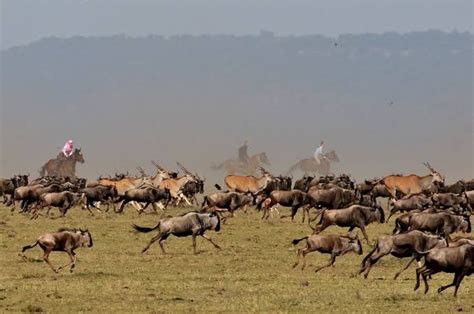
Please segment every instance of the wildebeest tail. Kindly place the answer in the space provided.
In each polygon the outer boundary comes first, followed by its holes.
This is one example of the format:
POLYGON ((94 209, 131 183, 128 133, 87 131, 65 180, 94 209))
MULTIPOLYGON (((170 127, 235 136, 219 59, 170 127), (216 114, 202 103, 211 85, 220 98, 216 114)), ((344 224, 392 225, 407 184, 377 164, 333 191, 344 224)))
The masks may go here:
POLYGON ((38 242, 37 240, 34 244, 25 246, 22 248, 22 253, 29 249, 33 248, 34 247, 40 243, 38 242))
POLYGON ((134 224, 132 226, 137 232, 146 233, 150 232, 160 227, 160 222, 158 222, 158 224, 154 227, 153 228, 145 227, 138 226, 134 224))
POLYGON ((305 236, 305 237, 297 239, 294 239, 292 242, 293 245, 295 245, 302 241, 303 240, 308 239, 308 236, 305 236))

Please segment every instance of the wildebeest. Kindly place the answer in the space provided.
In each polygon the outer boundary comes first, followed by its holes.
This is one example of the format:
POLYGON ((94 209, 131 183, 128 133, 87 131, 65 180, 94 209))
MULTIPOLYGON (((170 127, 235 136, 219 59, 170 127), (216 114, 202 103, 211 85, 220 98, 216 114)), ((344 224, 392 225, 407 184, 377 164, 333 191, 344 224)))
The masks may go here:
POLYGON ((335 209, 327 210, 325 209, 320 212, 321 218, 316 227, 309 226, 313 229, 315 234, 318 234, 331 225, 336 225, 340 227, 349 227, 349 232, 351 232, 355 227, 360 228, 368 244, 369 243, 369 239, 364 227, 373 222, 384 223, 385 219, 383 209, 379 207, 374 208, 357 205, 353 205, 343 209, 335 209))
POLYGON ((377 183, 373 188, 371 192, 371 194, 375 201, 377 201, 377 198, 381 197, 386 198, 391 197, 391 195, 384 184, 380 183, 377 183))
POLYGON ((122 213, 125 205, 129 202, 134 201, 142 203, 146 203, 143 209, 137 211, 141 214, 151 203, 156 214, 157 210, 157 206, 156 203, 162 201, 166 201, 164 207, 165 209, 171 199, 171 194, 168 188, 163 189, 159 189, 152 187, 147 187, 145 188, 136 188, 126 191, 124 195, 119 197, 119 201, 123 201, 122 202, 119 208, 116 212, 118 213, 122 213))
POLYGON ((82 189, 82 193, 81 198, 82 198, 83 206, 91 212, 90 207, 91 206, 101 211, 100 207, 97 206, 93 203, 98 202, 106 202, 107 206, 106 211, 108 211, 111 203, 112 204, 115 212, 115 204, 114 200, 117 198, 118 194, 117 190, 115 186, 103 186, 97 185, 99 186, 86 188, 82 189))
POLYGON ((198 204, 197 197, 196 199, 196 194, 203 194, 204 192, 204 180, 203 180, 198 177, 194 179, 196 180, 194 181, 190 181, 185 184, 182 189, 182 192, 187 199, 189 199, 192 204, 198 204))
POLYGON ((70 271, 72 272, 75 266, 76 260, 76 254, 74 250, 80 247, 93 247, 93 242, 91 234, 88 230, 77 229, 61 228, 57 232, 51 233, 46 233, 40 236, 34 244, 30 245, 24 246, 22 250, 23 258, 27 259, 24 252, 38 245, 42 248, 44 252, 43 259, 52 269, 56 273, 67 266, 71 265, 70 271), (53 251, 57 251, 66 252, 70 258, 70 263, 55 269, 49 260, 49 254, 53 251))
MULTIPOLYGON (((291 207, 291 220, 293 221, 296 214, 299 208, 307 204, 308 200, 305 192, 298 190, 287 191, 281 190, 276 190, 271 192, 268 198, 264 200, 262 204, 263 214, 262 219, 268 219, 270 212, 274 206, 282 206, 291 207)), ((282 216, 281 218, 289 217, 287 216, 282 216)), ((304 215, 303 217, 303 223, 304 221, 304 215)))
POLYGON ((395 279, 405 270, 411 265, 414 260, 420 261, 421 257, 417 252, 429 250, 436 247, 446 247, 447 243, 445 239, 438 236, 429 235, 417 230, 402 234, 382 236, 378 238, 373 248, 363 260, 359 274, 363 273, 365 271, 364 277, 367 278, 372 267, 384 256, 390 254, 398 258, 410 257, 411 258, 409 262, 403 269, 396 273, 394 279, 395 279))
POLYGON ((466 191, 465 194, 466 198, 468 203, 472 210, 473 207, 474 209, 474 191, 466 191))
POLYGON ((29 205, 33 203, 38 201, 41 195, 45 193, 60 192, 62 189, 59 184, 53 184, 46 186, 39 184, 38 185, 18 187, 19 188, 15 189, 13 201, 13 208, 15 205, 15 201, 21 201, 21 207, 22 211, 26 211, 29 205))
POLYGON ((408 226, 409 224, 409 230, 417 230, 429 232, 440 235, 444 236, 448 241, 450 234, 455 232, 460 231, 467 233, 471 233, 471 225, 470 221, 469 216, 457 215, 446 212, 430 213, 423 212, 415 215, 410 216, 408 226))
POLYGON ((9 179, 0 179, 0 196, 3 196, 3 203, 8 205, 12 202, 14 195, 14 193, 15 189, 19 187, 28 185, 28 175, 16 175, 9 179))
POLYGON ((38 206, 34 210, 32 214, 32 219, 37 218, 41 209, 48 206, 48 214, 50 207, 58 207, 60 213, 63 218, 68 210, 75 205, 75 204, 79 199, 79 195, 75 193, 68 191, 61 192, 45 193, 39 197, 38 206))
POLYGON ((298 250, 297 256, 297 260, 293 267, 294 269, 303 259, 302 270, 305 268, 306 264, 305 255, 314 251, 319 251, 320 253, 331 254, 330 262, 323 266, 316 268, 315 272, 317 272, 324 268, 328 267, 334 264, 337 256, 341 256, 353 251, 360 255, 363 254, 362 246, 357 236, 355 238, 337 235, 313 235, 315 234, 298 239, 294 239, 292 242, 293 246, 297 244, 301 241, 306 239, 306 247, 298 250))
POLYGON ((443 208, 449 208, 453 207, 457 210, 463 211, 465 209, 471 212, 471 207, 469 203, 469 199, 464 192, 460 195, 453 193, 436 193, 432 195, 432 200, 434 204, 438 207, 443 208))
POLYGON ((429 188, 434 184, 439 183, 444 183, 444 177, 439 173, 433 169, 429 163, 423 163, 431 172, 430 174, 422 177, 415 175, 402 176, 398 175, 393 175, 387 176, 382 179, 382 182, 386 187, 391 196, 396 199, 397 198, 396 193, 398 191, 405 195, 416 194, 420 193, 429 188))
POLYGON ((260 167, 262 173, 262 177, 258 178, 254 176, 244 176, 230 175, 226 176, 224 180, 226 184, 230 191, 244 193, 251 193, 255 195, 262 191, 266 188, 269 183, 273 181, 273 176, 264 169, 260 167))
POLYGON ((309 176, 304 176, 304 177, 296 181, 295 180, 294 188, 292 189, 299 190, 300 190, 304 192, 308 191, 309 185, 314 178, 315 177, 309 176))
POLYGON ((310 207, 319 208, 330 208, 335 209, 342 208, 357 200, 357 196, 355 192, 356 191, 344 189, 339 187, 333 187, 329 189, 310 188, 307 193, 310 207))
POLYGON ((456 297, 458 289, 464 277, 469 276, 474 273, 474 245, 469 244, 465 244, 458 247, 435 248, 426 252, 418 252, 418 254, 425 255, 425 261, 424 265, 416 270, 416 282, 414 290, 416 291, 420 285, 419 277, 422 276, 425 286, 425 294, 429 291, 428 277, 439 272, 455 273, 453 282, 450 285, 442 286, 438 289, 438 294, 450 287, 455 287, 454 296, 456 297))
POLYGON ((204 213, 190 212, 180 216, 161 219, 155 227, 150 228, 133 225, 134 229, 139 232, 146 233, 159 229, 159 234, 152 238, 148 245, 142 250, 142 253, 146 252, 154 242, 159 241, 160 246, 163 254, 167 254, 164 248, 164 241, 171 235, 181 237, 192 236, 194 254, 197 254, 196 247, 196 237, 201 236, 213 244, 215 248, 221 249, 212 239, 204 234, 208 230, 220 231, 220 217, 215 213, 204 213))
POLYGON ((245 206, 253 203, 254 197, 249 193, 227 192, 218 192, 205 196, 203 202, 201 206, 201 212, 205 212, 209 209, 215 208, 219 212, 225 210, 229 212, 232 217, 235 211, 245 206))
POLYGON ((441 185, 441 183, 438 187, 438 193, 451 193, 460 194, 465 191, 466 191, 466 182, 465 182, 462 180, 458 180, 458 181, 452 184, 448 185, 441 185))
POLYGON ((388 204, 388 208, 392 207, 389 215, 387 219, 387 223, 389 221, 390 217, 399 211, 402 212, 410 211, 419 209, 421 210, 426 207, 432 205, 432 201, 427 197, 423 194, 413 194, 404 198, 396 200, 391 198, 388 204))

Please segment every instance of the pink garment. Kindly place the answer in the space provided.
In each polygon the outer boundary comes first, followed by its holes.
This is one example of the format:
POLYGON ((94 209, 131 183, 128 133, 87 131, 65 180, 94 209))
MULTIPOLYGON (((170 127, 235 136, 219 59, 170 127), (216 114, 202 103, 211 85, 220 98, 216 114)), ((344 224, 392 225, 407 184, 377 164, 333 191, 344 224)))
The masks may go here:
POLYGON ((70 141, 66 142, 62 150, 62 153, 67 157, 71 156, 73 151, 73 143, 70 139, 70 141))

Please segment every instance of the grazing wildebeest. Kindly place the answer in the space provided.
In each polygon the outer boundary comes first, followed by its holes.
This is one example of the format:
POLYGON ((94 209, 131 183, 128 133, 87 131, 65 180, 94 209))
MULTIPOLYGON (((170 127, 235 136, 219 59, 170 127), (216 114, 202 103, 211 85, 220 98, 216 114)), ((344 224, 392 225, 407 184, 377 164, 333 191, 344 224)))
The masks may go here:
POLYGON ((321 214, 321 218, 316 227, 309 226, 313 229, 315 234, 318 234, 331 225, 336 225, 340 227, 349 227, 349 233, 356 227, 361 230, 368 244, 369 243, 369 239, 364 227, 373 222, 384 223, 385 219, 383 209, 379 207, 374 208, 357 205, 353 205, 343 209, 333 209, 329 210, 323 209, 316 218, 321 214))
POLYGON ((197 254, 196 247, 196 237, 201 236, 213 244, 215 248, 221 249, 212 239, 204 234, 208 230, 220 231, 220 217, 215 213, 204 213, 190 212, 180 216, 161 219, 155 227, 150 228, 133 225, 134 229, 139 232, 146 233, 150 232, 156 229, 159 229, 159 234, 152 238, 148 245, 142 250, 142 253, 146 252, 154 242, 159 241, 160 246, 163 254, 167 254, 164 248, 164 241, 171 235, 181 237, 192 236, 194 254, 197 254))
POLYGON ((96 206, 95 202, 106 202, 107 206, 106 211, 108 211, 111 203, 115 212, 115 204, 114 200, 118 197, 118 193, 115 186, 103 186, 99 185, 95 187, 90 187, 82 189, 82 193, 81 198, 82 198, 83 206, 91 212, 90 207, 91 206, 95 208, 100 211, 101 211, 100 207, 96 206))
MULTIPOLYGON (((308 200, 305 192, 298 190, 286 191, 280 190, 276 190, 271 192, 268 198, 264 200, 262 204, 263 214, 262 219, 268 219, 270 213, 272 208, 280 205, 282 206, 291 207, 291 215, 285 215, 280 217, 283 218, 291 216, 292 222, 299 208, 307 204, 308 200)), ((304 215, 303 217, 303 223, 304 221, 304 215)))
POLYGON ((32 213, 32 219, 39 217, 39 212, 43 207, 48 207, 48 211, 47 214, 49 214, 49 209, 52 207, 58 207, 60 213, 63 218, 68 210, 75 205, 75 204, 79 199, 79 195, 69 191, 64 191, 62 192, 45 193, 41 195, 38 202, 38 206, 36 207, 32 213))
POLYGON ((273 181, 273 176, 264 169, 265 168, 259 167, 262 173, 262 177, 258 178, 254 176, 245 176, 229 175, 225 177, 224 181, 230 191, 244 193, 251 193, 255 195, 259 193, 265 189, 269 183, 273 181))
POLYGON ((392 198, 397 198, 396 193, 398 191, 404 195, 417 194, 422 192, 430 188, 434 184, 440 183, 444 183, 444 177, 439 173, 433 169, 429 163, 423 163, 431 172, 430 174, 422 177, 415 175, 402 176, 400 175, 393 175, 387 176, 382 179, 382 183, 384 184, 391 195, 392 198))
POLYGON ((414 290, 416 291, 420 285, 419 277, 422 276, 425 286, 425 294, 429 291, 428 281, 428 277, 439 272, 455 273, 453 282, 450 285, 442 286, 438 289, 438 294, 450 287, 455 287, 454 295, 456 298, 458 289, 464 277, 469 276, 474 273, 474 245, 469 244, 465 244, 457 247, 435 248, 426 252, 418 252, 418 254, 425 255, 425 261, 424 265, 416 270, 416 282, 414 290))
POLYGON ((44 252, 43 258, 56 274, 60 270, 71 264, 70 272, 72 272, 75 266, 76 260, 76 254, 74 250, 80 247, 92 247, 93 243, 91 234, 88 230, 61 228, 57 232, 51 233, 46 233, 40 236, 34 244, 30 245, 24 246, 22 250, 23 256, 26 259, 24 252, 38 245, 42 248, 44 252), (70 263, 55 269, 49 260, 49 254, 53 251, 57 251, 66 252, 69 256, 71 260, 70 263))
POLYGON ((252 204, 254 199, 250 193, 226 192, 217 192, 204 197, 204 200, 201 206, 201 212, 205 212, 209 209, 215 208, 217 212, 228 211, 232 217, 233 213, 237 210, 248 205, 252 204))
POLYGON ((441 235, 446 239, 449 240, 449 234, 459 231, 467 233, 471 233, 471 225, 470 221, 469 216, 457 215, 446 212, 430 213, 423 212, 411 216, 408 223, 409 227, 408 231, 409 230, 417 230, 429 232, 436 234, 441 235))
POLYGON ((157 207, 156 203, 161 201, 165 201, 164 209, 166 208, 171 199, 171 194, 168 188, 163 189, 159 189, 152 187, 147 187, 145 188, 136 188, 126 191, 124 195, 119 198, 119 201, 123 201, 122 202, 119 208, 116 212, 118 213, 122 213, 125 205, 129 202, 134 201, 147 204, 140 210, 137 211, 141 214, 151 203, 154 211, 157 213, 157 207))
POLYGON ((445 239, 438 236, 429 235, 417 230, 402 234, 383 236, 377 239, 374 247, 363 260, 359 274, 363 273, 365 271, 364 277, 367 278, 372 267, 384 256, 390 254, 398 258, 410 257, 410 261, 403 269, 396 273, 394 279, 395 279, 405 270, 411 265, 414 260, 420 261, 421 257, 417 252, 429 250, 436 247, 446 247, 447 243, 445 239))
POLYGON ((392 215, 398 212, 403 212, 417 210, 417 209, 421 210, 428 206, 432 205, 433 202, 427 197, 423 194, 412 194, 405 198, 400 199, 396 200, 397 199, 391 199, 388 203, 388 208, 391 210, 386 222, 388 222, 392 215))
POLYGON ((295 245, 306 238, 306 247, 298 250, 297 256, 297 260, 293 267, 294 268, 299 265, 302 258, 303 262, 301 270, 305 268, 306 264, 305 255, 311 252, 318 251, 321 253, 331 254, 330 262, 323 266, 316 268, 315 272, 317 272, 324 268, 328 267, 334 264, 337 256, 341 256, 353 251, 360 255, 363 254, 362 246, 357 236, 355 238, 337 235, 313 235, 315 234, 298 239, 294 239, 291 244, 295 245))

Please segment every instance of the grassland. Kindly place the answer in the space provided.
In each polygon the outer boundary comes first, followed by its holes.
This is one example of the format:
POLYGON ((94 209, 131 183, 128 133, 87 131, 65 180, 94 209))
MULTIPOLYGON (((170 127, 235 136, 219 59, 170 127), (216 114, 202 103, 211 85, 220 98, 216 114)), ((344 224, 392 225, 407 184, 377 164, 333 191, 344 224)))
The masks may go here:
MULTIPOLYGON (((311 311, 336 312, 474 312, 474 280, 470 276, 463 281, 458 298, 453 298, 451 289, 440 295, 436 293, 437 287, 452 281, 452 275, 438 274, 431 281, 431 291, 425 296, 421 291, 413 292, 414 280, 414 265, 395 282, 391 277, 406 262, 388 256, 376 266, 367 280, 354 276, 363 257, 353 254, 338 258, 335 267, 326 269, 315 275, 313 265, 325 264, 330 256, 314 253, 308 255, 308 267, 305 271, 291 269, 296 253, 290 244, 291 239, 310 233, 309 228, 301 223, 298 215, 296 224, 275 217, 267 222, 261 222, 256 212, 240 213, 226 224, 219 233, 208 233, 223 248, 218 250, 205 240, 198 239, 199 255, 193 255, 191 239, 170 237, 167 244, 169 255, 162 255, 156 243, 144 256, 139 253, 153 235, 133 233, 130 227, 131 223, 150 226, 156 223, 158 216, 149 214, 139 216, 129 207, 122 216, 111 213, 97 214, 93 217, 78 208, 73 208, 65 219, 49 219, 42 217, 34 221, 25 216, 0 206, 0 311, 95 312, 303 312, 311 311), (37 248, 27 251, 29 261, 23 261, 18 255, 22 246, 32 243, 42 233, 64 227, 88 227, 93 236, 94 247, 77 249, 78 260, 74 274, 66 271, 56 274, 41 260, 42 250, 37 248)), ((372 240, 379 235, 389 233, 394 225, 373 225, 367 227, 372 240)), ((50 259, 55 266, 68 261, 66 253, 52 253, 50 259)), ((346 233, 343 229, 332 227, 324 233, 346 233)), ((173 215, 187 211, 186 209, 170 209, 169 214, 173 215)), ((364 253, 368 251, 368 246, 364 243, 364 253)))

